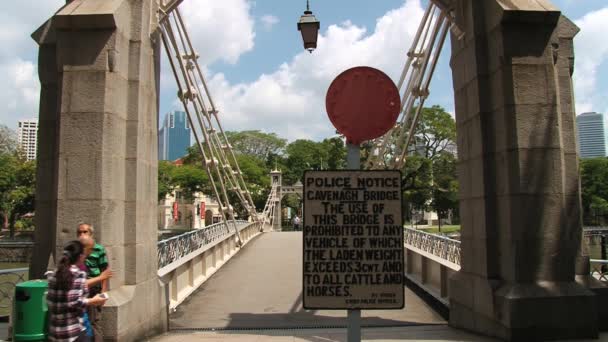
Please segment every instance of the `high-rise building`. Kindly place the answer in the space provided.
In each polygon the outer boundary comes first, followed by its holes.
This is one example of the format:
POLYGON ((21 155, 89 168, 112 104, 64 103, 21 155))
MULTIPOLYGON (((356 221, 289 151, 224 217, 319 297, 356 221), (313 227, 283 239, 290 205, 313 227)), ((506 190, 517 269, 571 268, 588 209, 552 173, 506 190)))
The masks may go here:
POLYGON ((29 160, 35 160, 37 152, 37 143, 38 123, 38 119, 33 119, 29 120, 23 120, 18 122, 18 144, 20 149, 28 161, 29 160))
POLYGON ((187 153, 187 149, 190 145, 191 137, 191 130, 185 112, 179 111, 175 111, 166 114, 163 124, 159 131, 158 142, 159 160, 169 160, 173 161, 182 157, 187 153))
POLYGON ((581 158, 600 157, 608 156, 608 117, 604 114, 593 112, 589 112, 578 115, 576 118, 578 133, 579 154, 581 158))

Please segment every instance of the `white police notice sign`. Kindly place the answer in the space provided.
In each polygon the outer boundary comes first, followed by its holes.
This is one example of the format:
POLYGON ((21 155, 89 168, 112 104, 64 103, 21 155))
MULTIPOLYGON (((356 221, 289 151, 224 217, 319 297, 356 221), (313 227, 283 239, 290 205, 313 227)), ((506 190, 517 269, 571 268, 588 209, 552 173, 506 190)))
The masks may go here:
POLYGON ((401 309, 404 305, 403 275, 404 271, 401 178, 400 171, 351 171, 306 171, 304 177, 303 256, 303 305, 305 309, 401 309))

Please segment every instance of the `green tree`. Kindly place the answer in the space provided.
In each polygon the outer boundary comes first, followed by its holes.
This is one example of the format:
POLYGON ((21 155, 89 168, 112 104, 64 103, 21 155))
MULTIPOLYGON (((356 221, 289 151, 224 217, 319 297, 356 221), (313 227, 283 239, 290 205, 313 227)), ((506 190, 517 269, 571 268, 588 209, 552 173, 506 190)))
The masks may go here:
POLYGON ((437 157, 433 162, 432 167, 433 175, 431 207, 437 212, 439 225, 439 230, 441 233, 441 220, 447 217, 450 212, 457 213, 458 209, 458 188, 459 184, 457 179, 456 166, 456 157, 452 154, 443 152, 437 155, 437 157))
POLYGON ((325 164, 326 168, 331 170, 344 169, 346 165, 346 156, 347 154, 346 147, 341 137, 331 137, 333 138, 324 139, 321 143, 322 147, 326 153, 327 159, 325 164))
POLYGON ((296 140, 286 146, 286 158, 284 162, 285 169, 283 174, 284 184, 293 184, 302 179, 305 170, 343 169, 346 164, 346 148, 341 138, 337 137, 332 137, 319 142, 303 139, 296 140))
POLYGON ((581 172, 581 186, 583 214, 584 220, 586 224, 604 224, 607 222, 596 222, 595 217, 608 215, 608 158, 601 157, 597 158, 582 159, 580 164, 581 172))
POLYGON ((173 172, 175 168, 174 164, 168 161, 159 161, 158 170, 158 201, 162 200, 167 196, 165 195, 171 194, 175 187, 175 184, 173 180, 173 172))
MULTIPOLYGON (((406 159, 413 155, 418 155, 433 160, 443 152, 449 152, 455 147, 456 135, 456 127, 455 122, 451 115, 445 111, 442 107, 436 105, 431 107, 426 107, 421 110, 417 125, 414 131, 414 138, 409 144, 406 159)), ((397 155, 399 155, 405 142, 405 137, 407 133, 399 140, 399 132, 393 132, 386 143, 384 155, 386 161, 391 160, 397 155)), ((372 142, 367 142, 363 144, 363 156, 365 160, 376 149, 372 142)), ((415 107, 411 112, 415 112, 415 107)))
POLYGON ((416 150, 416 152, 429 159, 434 160, 439 157, 452 146, 455 146, 456 134, 456 127, 455 122, 451 115, 445 111, 442 107, 435 105, 429 108, 426 107, 422 109, 420 118, 415 130, 415 146, 411 146, 416 150))
POLYGON ((299 179, 301 182, 305 170, 319 170, 325 161, 327 164, 327 153, 320 143, 309 140, 299 139, 289 144, 286 148, 287 157, 285 162, 287 170, 283 170, 283 180, 284 184, 289 185, 296 183, 299 179))
POLYGON ((175 188, 179 188, 184 199, 189 201, 193 200, 195 192, 203 192, 211 195, 209 178, 204 170, 194 165, 186 165, 176 166, 172 171, 172 182, 175 188))
POLYGON ((403 196, 404 212, 407 220, 414 220, 413 211, 425 211, 432 196, 431 182, 432 178, 431 174, 432 164, 430 160, 421 156, 413 155, 409 157, 402 175, 402 184, 403 196))
POLYGON ((11 154, 17 151, 17 138, 15 132, 11 130, 11 129, 4 125, 0 124, 0 154, 11 154))
MULTIPOLYGON (((253 155, 243 154, 236 155, 237 162, 242 173, 244 181, 250 193, 257 210, 263 210, 267 198, 269 194, 270 186, 270 179, 269 175, 270 171, 263 160, 253 155)), ((239 213, 244 216, 246 215, 244 208, 239 208, 239 213)))
POLYGON ((9 229, 10 236, 14 238, 15 222, 23 215, 34 211, 35 187, 35 178, 36 166, 34 161, 26 161, 18 156, 16 153, 10 154, 0 154, 0 215, 3 219, 3 225, 4 229, 9 229))
POLYGON ((245 154, 253 156, 265 161, 272 155, 282 154, 287 143, 286 139, 279 138, 275 133, 265 133, 258 130, 247 130, 249 131, 231 132, 226 132, 226 136, 232 147, 234 152, 238 154, 245 154))
MULTIPOLYGON (((169 193, 178 186, 183 190, 182 193, 186 199, 191 199, 194 191, 203 191, 207 196, 215 197, 215 193, 212 188, 206 171, 201 167, 202 159, 199 148, 195 145, 189 147, 186 155, 183 159, 185 165, 178 167, 165 166, 171 168, 170 172, 163 172, 159 165, 159 199, 164 197, 165 193, 169 193), (167 184, 162 188, 168 191, 161 191, 161 184, 167 184), (161 176, 165 181, 161 182, 161 176)), ((270 188, 269 169, 261 155, 252 154, 235 151, 235 157, 247 188, 250 191, 253 202, 257 209, 263 209, 270 188)), ((245 217, 247 214, 238 197, 234 191, 230 191, 229 184, 226 184, 230 203, 232 203, 236 211, 241 217, 245 217)), ((232 137, 234 133, 227 133, 227 136, 232 137)), ((217 174, 214 173, 214 179, 218 179, 217 174)), ((232 156, 228 156, 230 160, 232 156)))

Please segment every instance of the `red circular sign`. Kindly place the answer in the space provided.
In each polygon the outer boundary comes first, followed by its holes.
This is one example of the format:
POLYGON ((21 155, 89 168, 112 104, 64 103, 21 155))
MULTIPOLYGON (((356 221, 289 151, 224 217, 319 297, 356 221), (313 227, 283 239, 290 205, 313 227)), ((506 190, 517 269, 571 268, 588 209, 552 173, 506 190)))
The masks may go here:
POLYGON ((398 89, 392 80, 382 71, 369 67, 360 66, 349 69, 343 72, 334 79, 327 92, 326 99, 326 109, 330 120, 336 129, 342 134, 346 136, 348 143, 359 144, 364 141, 376 138, 381 136, 394 126, 400 111, 400 97, 398 89))

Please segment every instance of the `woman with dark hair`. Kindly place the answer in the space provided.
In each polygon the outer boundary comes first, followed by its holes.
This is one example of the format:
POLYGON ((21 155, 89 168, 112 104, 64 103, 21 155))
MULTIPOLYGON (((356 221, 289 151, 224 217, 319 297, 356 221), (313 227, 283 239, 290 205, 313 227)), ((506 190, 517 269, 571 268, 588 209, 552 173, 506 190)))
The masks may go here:
POLYGON ((75 240, 68 243, 64 248, 56 270, 48 274, 48 289, 47 300, 49 316, 49 325, 48 338, 52 341, 89 341, 90 337, 86 336, 83 316, 87 306, 101 306, 108 300, 98 295, 92 298, 87 298, 88 290, 86 283, 86 273, 77 266, 85 261, 84 247, 80 241, 75 240))

